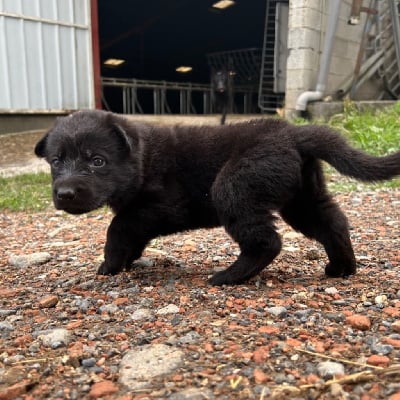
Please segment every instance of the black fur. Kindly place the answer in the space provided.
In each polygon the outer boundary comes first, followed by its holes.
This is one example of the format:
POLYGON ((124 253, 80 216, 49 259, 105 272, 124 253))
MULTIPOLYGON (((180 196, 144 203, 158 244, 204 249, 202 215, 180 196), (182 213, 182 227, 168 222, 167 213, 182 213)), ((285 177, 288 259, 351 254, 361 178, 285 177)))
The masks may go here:
POLYGON ((273 212, 278 211, 286 222, 309 238, 313 238, 324 244, 329 260, 325 273, 330 276, 344 276, 356 273, 355 259, 349 236, 347 219, 327 191, 320 161, 325 160, 342 173, 364 181, 386 180, 400 174, 400 152, 384 157, 374 157, 349 147, 340 135, 323 126, 293 126, 283 120, 263 119, 226 126, 195 126, 155 127, 131 122, 117 115, 100 111, 83 111, 59 119, 54 126, 36 146, 35 151, 39 157, 45 157, 52 167, 53 197, 56 208, 75 214, 87 212, 108 203, 116 214, 108 230, 104 262, 99 269, 98 274, 116 274, 140 257, 147 243, 154 237, 190 229, 223 226, 240 247, 241 252, 237 260, 227 269, 214 275, 209 282, 216 285, 241 283, 256 275, 278 255, 281 249, 281 240, 275 229, 273 212))

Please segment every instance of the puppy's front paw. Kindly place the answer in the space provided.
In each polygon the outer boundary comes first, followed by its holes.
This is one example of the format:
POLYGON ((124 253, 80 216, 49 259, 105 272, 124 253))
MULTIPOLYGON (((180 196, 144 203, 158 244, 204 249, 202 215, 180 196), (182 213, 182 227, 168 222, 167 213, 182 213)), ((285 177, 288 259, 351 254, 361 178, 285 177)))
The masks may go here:
POLYGON ((217 286, 221 286, 225 284, 227 285, 231 285, 238 284, 242 282, 242 280, 238 279, 237 281, 227 270, 223 270, 216 273, 209 279, 209 283, 212 285, 217 286))
POLYGON ((346 277, 352 275, 356 273, 356 266, 351 264, 345 265, 335 265, 331 263, 328 263, 325 268, 325 274, 330 277, 346 277))
POLYGON ((112 268, 105 262, 102 262, 98 269, 97 274, 98 275, 114 275, 118 274, 119 270, 112 268))

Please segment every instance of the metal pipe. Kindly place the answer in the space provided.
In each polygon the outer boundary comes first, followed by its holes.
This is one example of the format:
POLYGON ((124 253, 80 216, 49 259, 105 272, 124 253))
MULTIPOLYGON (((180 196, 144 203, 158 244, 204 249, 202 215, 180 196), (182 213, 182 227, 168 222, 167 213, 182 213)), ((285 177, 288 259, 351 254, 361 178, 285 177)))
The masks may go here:
POLYGON ((308 102, 321 99, 326 88, 326 84, 332 53, 335 35, 340 12, 341 0, 330 0, 328 3, 327 24, 325 34, 323 52, 321 58, 316 87, 315 91, 308 91, 304 92, 298 97, 296 105, 296 110, 301 111, 305 111, 307 107, 308 102))

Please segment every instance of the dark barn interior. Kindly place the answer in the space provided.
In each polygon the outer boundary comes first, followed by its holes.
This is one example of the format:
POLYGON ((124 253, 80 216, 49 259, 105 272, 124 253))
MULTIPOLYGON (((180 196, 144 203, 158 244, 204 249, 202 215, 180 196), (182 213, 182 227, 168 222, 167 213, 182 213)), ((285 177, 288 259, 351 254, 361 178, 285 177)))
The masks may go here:
MULTIPOLYGON (((204 0, 112 0, 98 0, 98 7, 101 74, 102 78, 118 78, 203 84, 210 84, 210 65, 216 60, 212 54, 226 52, 250 49, 259 54, 257 62, 260 62, 261 49, 263 44, 266 2, 262 0, 238 0, 231 6, 222 10, 212 7, 216 1, 204 0), (110 58, 124 60, 120 66, 108 66, 103 63, 110 58), (188 66, 192 68, 191 72, 182 73, 175 71, 178 66, 188 66)), ((113 111, 122 112, 121 92, 115 88, 103 86, 103 95, 108 107, 113 111)), ((153 94, 148 90, 147 96, 141 95, 141 112, 152 113, 153 94)), ((242 84, 242 80, 251 80, 254 87, 258 84, 259 77, 257 73, 247 77, 235 75, 235 84, 242 84)), ((179 113, 174 104, 178 101, 178 93, 169 93, 169 113, 179 113)))

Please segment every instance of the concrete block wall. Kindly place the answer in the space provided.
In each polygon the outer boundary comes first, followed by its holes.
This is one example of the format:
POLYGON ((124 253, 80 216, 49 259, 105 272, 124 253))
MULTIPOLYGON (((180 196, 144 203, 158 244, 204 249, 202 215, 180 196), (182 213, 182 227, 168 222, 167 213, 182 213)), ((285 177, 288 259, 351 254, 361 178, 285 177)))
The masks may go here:
MULTIPOLYGON (((328 0, 319 1, 315 0, 290 0, 289 5, 287 79, 286 83, 285 110, 288 115, 293 113, 298 96, 304 91, 315 90, 324 40, 324 34, 327 23, 328 0)), ((326 95, 332 94, 353 71, 356 61, 365 20, 365 13, 361 14, 360 25, 349 25, 348 21, 351 13, 351 0, 342 0, 336 37, 334 42, 329 74, 327 82, 326 95)))

